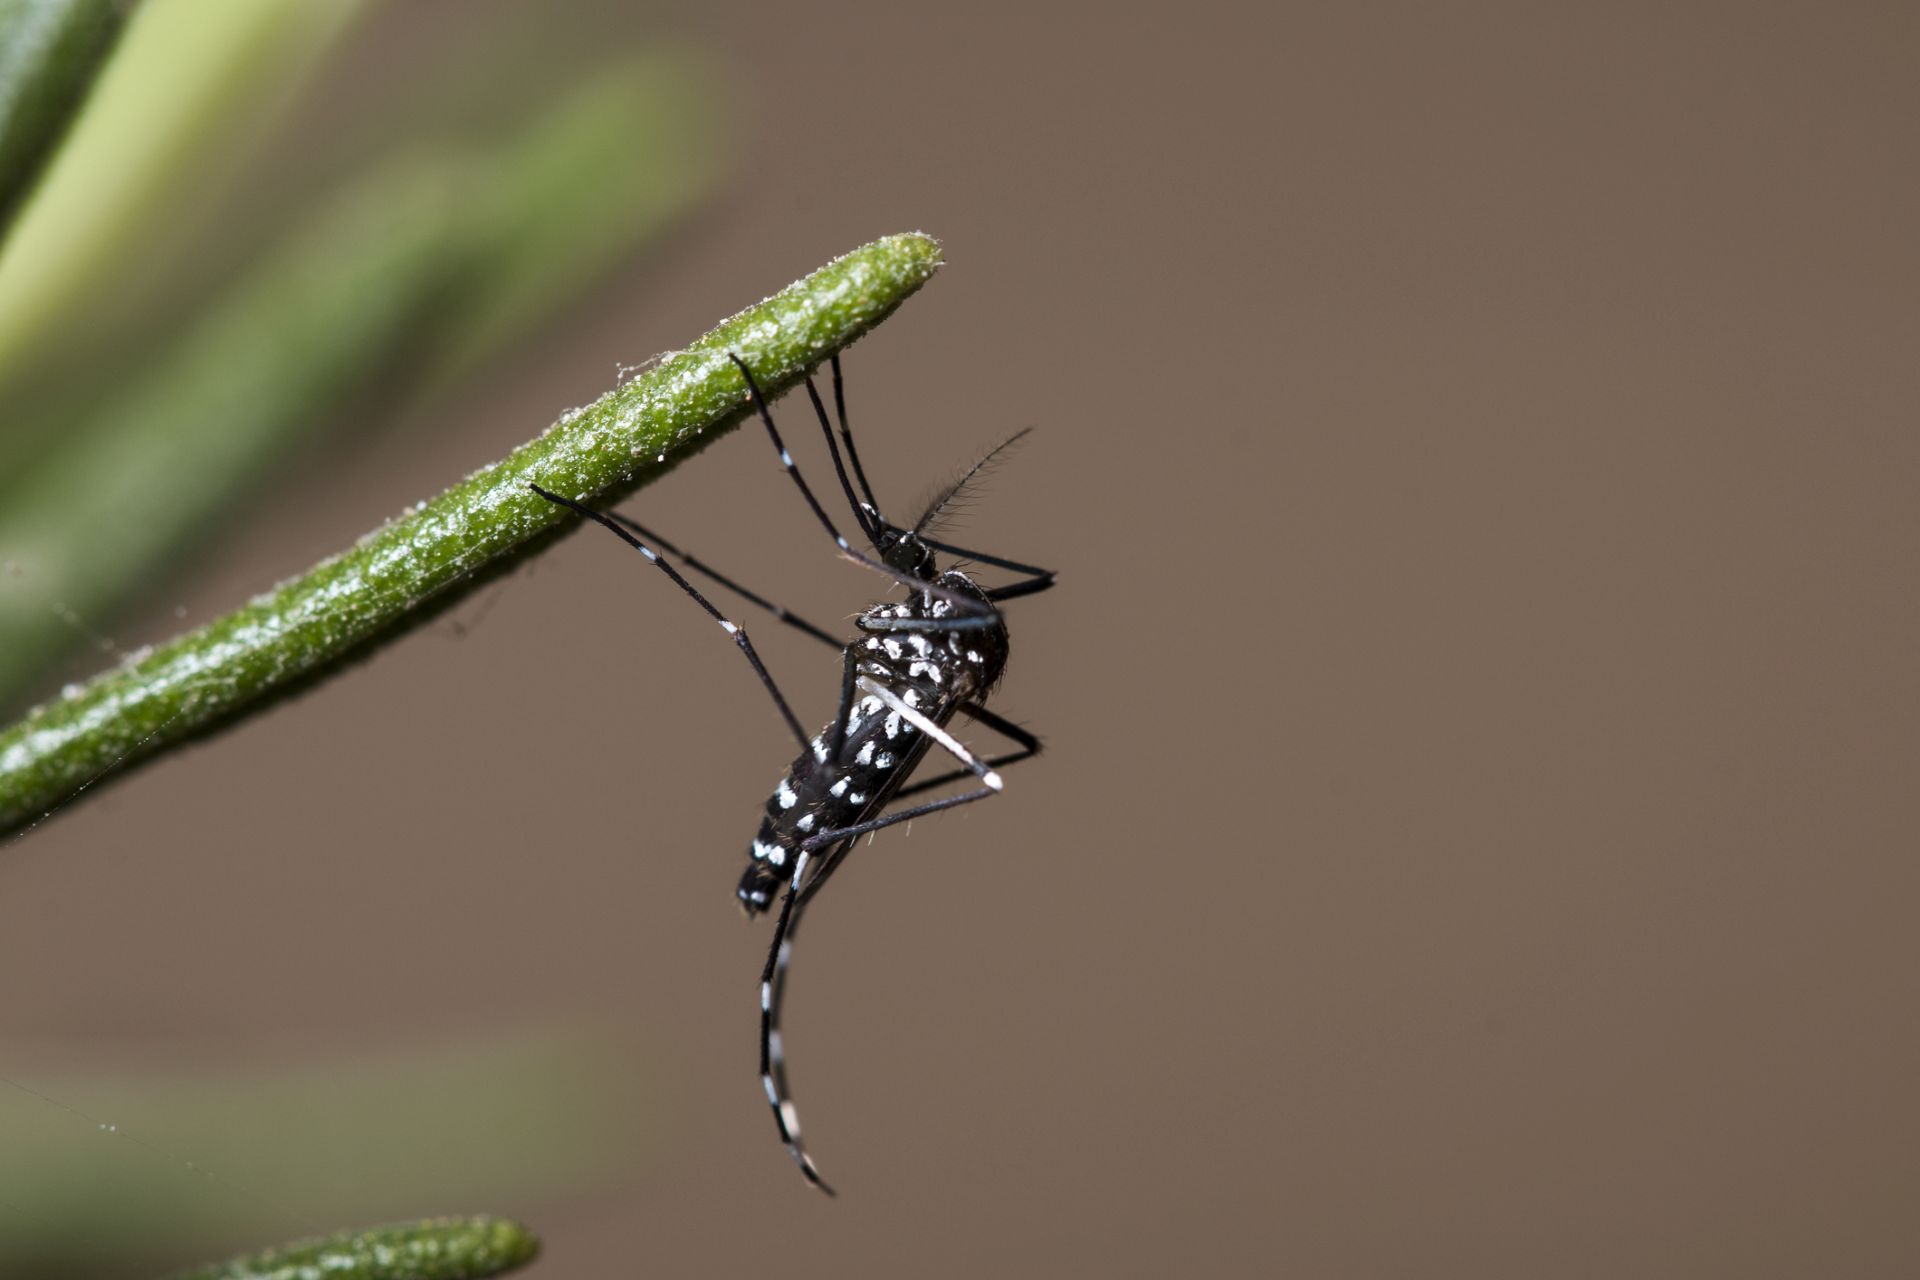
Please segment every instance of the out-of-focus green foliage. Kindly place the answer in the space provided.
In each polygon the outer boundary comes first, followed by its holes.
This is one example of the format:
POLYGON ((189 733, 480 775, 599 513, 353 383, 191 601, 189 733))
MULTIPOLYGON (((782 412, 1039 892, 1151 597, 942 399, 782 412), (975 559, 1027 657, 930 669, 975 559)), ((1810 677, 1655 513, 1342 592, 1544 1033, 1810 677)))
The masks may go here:
POLYGON ((52 661, 74 644, 74 615, 100 627, 296 442, 323 426, 372 381, 440 350, 443 368, 466 364, 522 330, 606 260, 687 207, 703 187, 710 167, 701 131, 682 124, 695 82, 675 64, 652 57, 592 77, 513 143, 490 153, 437 151, 395 162, 361 179, 269 254, 159 357, 61 433, 60 442, 0 478, 0 710, 20 706, 52 661))
POLYGON ((11 386, 50 358, 85 349, 90 316, 143 267, 158 228, 169 223, 179 207, 195 204, 242 149, 238 144, 263 129, 366 0, 250 0, 234 4, 187 0, 145 0, 135 10, 59 153, 19 216, 0 258, 0 386, 11 386))
POLYGON ((110 0, 0 0, 0 239, 21 200, 39 174, 42 163, 68 127, 113 44, 121 23, 119 7, 110 0))
POLYGON ((247 1244, 314 1234, 340 1222, 377 1220, 445 1206, 522 1205, 548 1200, 605 1176, 608 1167, 644 1165, 653 1153, 661 1118, 647 1106, 648 1089, 635 1079, 632 1048, 593 1034, 541 1032, 506 1041, 314 1064, 289 1072, 235 1071, 167 1077, 29 1077, 0 1086, 0 1276, 82 1275, 164 1256, 190 1262, 217 1256, 247 1244))
POLYGON ((696 53, 678 48, 649 53, 586 79, 555 106, 531 135, 516 143, 488 197, 496 225, 478 285, 434 335, 440 377, 458 375, 523 333, 531 324, 592 286, 609 263, 658 236, 708 193, 721 169, 726 140, 712 105, 720 96, 718 75, 696 53))
MULTIPOLYGON (((368 387, 419 397, 457 382, 699 199, 724 161, 709 73, 684 51, 525 76, 538 40, 496 41, 514 75, 475 78, 467 45, 467 83, 554 83, 563 89, 538 122, 507 143, 380 137, 378 160, 332 185, 315 164, 287 232, 269 235, 221 211, 234 173, 367 0, 0 0, 0 712, 35 688, 80 627, 106 625, 296 446, 366 402, 368 387), (232 244, 273 245, 237 269, 232 244), (189 228, 224 252, 196 258, 189 228)), ((740 419, 745 390, 725 353, 739 351, 772 394, 884 317, 938 267, 937 243, 901 235, 858 250, 731 320, 436 499, 408 511, 301 578, 49 702, 0 734, 0 832, 18 831, 105 774, 242 714, 422 617, 575 519, 528 493, 529 480, 577 496, 630 491, 740 419)), ((632 1150, 610 1087, 576 1062, 537 1057, 525 1079, 437 1061, 381 1103, 342 1105, 239 1079, 147 1107, 105 1091, 101 1114, 142 1115, 141 1136, 68 1132, 97 1126, 72 1105, 0 1077, 0 1275, 77 1275, 99 1262, 200 1255, 207 1231, 284 1239, 311 1224, 375 1218, 358 1199, 404 1194, 431 1207, 557 1188, 612 1151, 632 1150), (353 1134, 346 1159, 328 1144, 353 1134)), ((530 1259, 538 1244, 513 1222, 475 1217, 333 1236, 192 1274, 194 1279, 451 1280, 497 1274, 530 1259)), ((382 103, 366 119, 414 120, 405 104, 382 103)))

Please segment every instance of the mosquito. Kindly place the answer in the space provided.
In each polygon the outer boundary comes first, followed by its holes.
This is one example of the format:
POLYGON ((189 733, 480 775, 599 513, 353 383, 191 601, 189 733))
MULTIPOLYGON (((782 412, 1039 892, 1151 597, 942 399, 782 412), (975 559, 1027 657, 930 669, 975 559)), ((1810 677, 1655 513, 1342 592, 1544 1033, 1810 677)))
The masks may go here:
POLYGON ((876 601, 858 614, 855 636, 847 642, 757 594, 625 516, 601 512, 531 484, 535 493, 605 527, 639 552, 706 611, 741 650, 801 750, 768 800, 736 893, 749 918, 780 906, 760 985, 760 1076, 783 1143, 808 1184, 834 1195, 805 1146, 788 1083, 781 1028, 782 998, 800 917, 861 837, 889 826, 998 795, 1005 785, 1000 770, 1041 751, 1038 738, 983 705, 1005 671, 1009 638, 1002 603, 1053 587, 1054 571, 938 541, 929 531, 980 472, 1028 432, 1017 432, 936 493, 910 527, 886 519, 864 471, 848 423, 840 357, 831 358, 832 388, 839 440, 811 374, 804 382, 862 544, 858 548, 845 536, 799 472, 747 363, 730 353, 783 468, 843 557, 882 574, 907 590, 904 601, 876 601), (723 614, 667 557, 841 654, 840 697, 832 722, 809 738, 741 626, 723 614), (1008 739, 1016 750, 986 759, 951 734, 949 724, 960 715, 1008 739), (1012 582, 985 587, 963 569, 938 567, 940 554, 1016 574, 1012 582), (935 746, 959 767, 915 782, 911 775, 935 746), (887 812, 893 803, 965 779, 977 784, 969 789, 887 812))

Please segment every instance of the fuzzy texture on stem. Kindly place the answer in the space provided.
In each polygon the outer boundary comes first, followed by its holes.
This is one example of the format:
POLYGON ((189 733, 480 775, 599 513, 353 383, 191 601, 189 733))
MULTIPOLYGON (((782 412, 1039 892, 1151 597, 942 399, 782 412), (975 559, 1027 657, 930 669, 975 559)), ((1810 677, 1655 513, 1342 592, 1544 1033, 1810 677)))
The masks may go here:
POLYGON ((439 1219, 346 1233, 290 1245, 175 1276, 174 1280, 462 1280, 479 1280, 508 1272, 533 1259, 539 1252, 539 1240, 517 1223, 507 1219, 477 1217, 465 1219, 439 1219))
POLYGON ((355 546, 220 619, 147 652, 37 708, 0 734, 0 831, 33 823, 107 773, 259 707, 270 696, 304 685, 328 667, 423 619, 512 562, 504 558, 576 518, 532 493, 530 482, 577 499, 631 491, 745 417, 748 391, 727 353, 739 353, 770 394, 795 383, 802 373, 869 330, 923 284, 941 264, 939 244, 923 234, 887 236, 845 256, 723 322, 685 349, 664 354, 637 376, 585 407, 568 413, 536 439, 363 537, 355 546))

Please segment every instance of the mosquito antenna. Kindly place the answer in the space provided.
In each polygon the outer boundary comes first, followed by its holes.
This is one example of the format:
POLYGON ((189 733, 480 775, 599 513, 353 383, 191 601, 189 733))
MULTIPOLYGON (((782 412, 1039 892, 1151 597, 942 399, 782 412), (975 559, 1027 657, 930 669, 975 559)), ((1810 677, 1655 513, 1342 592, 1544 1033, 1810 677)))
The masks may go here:
POLYGON ((969 483, 995 462, 999 456, 1031 432, 1032 428, 1028 427, 1020 430, 984 455, 974 463, 957 479, 936 493, 912 528, 912 532, 917 536, 922 535, 939 517, 945 508, 955 501, 969 483))

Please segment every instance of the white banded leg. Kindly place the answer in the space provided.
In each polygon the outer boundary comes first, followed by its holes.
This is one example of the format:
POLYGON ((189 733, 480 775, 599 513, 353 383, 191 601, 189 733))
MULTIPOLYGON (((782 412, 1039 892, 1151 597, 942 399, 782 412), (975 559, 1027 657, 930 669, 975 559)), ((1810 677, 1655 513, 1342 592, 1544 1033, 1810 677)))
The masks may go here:
MULTIPOLYGON (((963 702, 959 704, 959 712, 1018 744, 1019 750, 986 758, 983 763, 996 770, 1038 755, 1042 749, 1041 741, 1032 733, 976 703, 963 702)), ((915 781, 895 793, 895 800, 933 789, 967 776, 972 770, 958 769, 921 781, 915 781)))
POLYGON ((754 648, 745 630, 720 611, 668 561, 664 559, 651 547, 611 517, 580 502, 549 491, 536 484, 528 483, 528 488, 547 501, 567 508, 607 529, 640 553, 650 564, 659 569, 699 605, 723 630, 742 652, 803 750, 809 748, 810 740, 754 648))
MULTIPOLYGON (((842 556, 886 576, 924 596, 946 600, 958 616, 940 620, 940 624, 929 629, 960 630, 994 626, 1000 615, 989 605, 983 606, 978 600, 916 577, 853 547, 817 499, 785 445, 762 392, 745 362, 734 352, 728 356, 739 370, 748 388, 751 400, 787 475, 795 484, 818 521, 834 541, 842 556)), ((871 533, 862 517, 862 532, 871 533)))
POLYGON ((825 1181, 804 1146, 796 1109, 787 1083, 780 1017, 787 972, 790 965, 792 946, 803 904, 800 887, 811 856, 804 849, 797 856, 794 873, 783 901, 763 974, 760 992, 761 1016, 761 1074, 763 1087, 782 1141, 806 1180, 830 1196, 837 1194, 825 1181))

